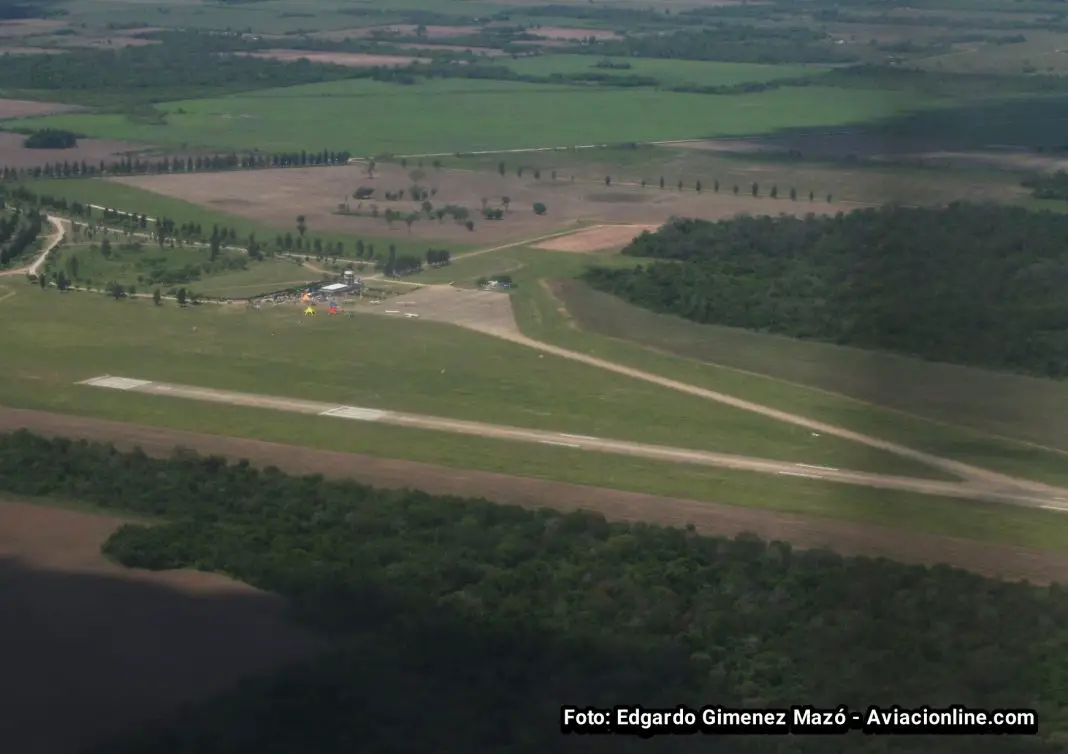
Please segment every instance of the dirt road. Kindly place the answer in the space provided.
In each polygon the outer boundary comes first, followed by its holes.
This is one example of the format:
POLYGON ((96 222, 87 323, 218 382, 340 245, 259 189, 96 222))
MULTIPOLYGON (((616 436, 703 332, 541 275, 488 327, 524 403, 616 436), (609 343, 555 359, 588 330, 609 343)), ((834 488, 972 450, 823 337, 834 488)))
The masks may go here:
POLYGON ((36 275, 38 271, 54 248, 63 240, 66 234, 65 227, 61 219, 52 215, 47 215, 47 219, 52 226, 53 231, 48 238, 44 246, 30 265, 15 269, 0 271, 0 277, 20 275, 36 275))
POLYGON ((262 408, 350 420, 372 422, 521 442, 538 443, 575 449, 617 454, 678 463, 687 463, 786 476, 801 477, 841 483, 1035 507, 1062 508, 1068 512, 1068 493, 1045 494, 1014 488, 998 489, 973 482, 952 482, 885 475, 782 461, 570 434, 321 402, 111 376, 103 376, 84 381, 87 386, 232 405, 262 408))

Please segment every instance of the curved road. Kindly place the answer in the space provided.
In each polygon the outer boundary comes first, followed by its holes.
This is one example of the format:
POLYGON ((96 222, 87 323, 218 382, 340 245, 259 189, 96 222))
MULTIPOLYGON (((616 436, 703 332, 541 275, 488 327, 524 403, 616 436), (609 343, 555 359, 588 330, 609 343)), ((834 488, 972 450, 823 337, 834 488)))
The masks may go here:
POLYGON ((66 232, 62 219, 52 215, 46 215, 47 219, 53 228, 53 232, 49 237, 45 245, 31 264, 20 268, 0 271, 0 277, 19 275, 36 275, 38 271, 54 248, 65 238, 66 232))

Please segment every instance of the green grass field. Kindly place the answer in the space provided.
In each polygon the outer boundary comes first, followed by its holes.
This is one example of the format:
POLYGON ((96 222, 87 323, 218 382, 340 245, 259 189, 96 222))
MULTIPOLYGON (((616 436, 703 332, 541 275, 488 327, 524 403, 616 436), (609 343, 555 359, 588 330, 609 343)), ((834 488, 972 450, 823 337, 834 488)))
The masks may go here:
MULTIPOLYGON (((833 162, 789 159, 784 155, 736 152, 730 153, 692 147, 657 145, 645 145, 638 148, 620 147, 498 155, 476 155, 442 158, 446 167, 492 171, 503 158, 510 169, 521 166, 546 172, 554 169, 582 180, 602 181, 605 175, 611 175, 615 181, 635 183, 645 180, 655 188, 661 175, 670 191, 683 179, 686 190, 692 191, 696 180, 701 180, 706 192, 711 192, 715 181, 720 181, 720 192, 729 195, 736 184, 744 194, 755 181, 766 190, 776 184, 783 199, 791 187, 797 189, 800 201, 807 201, 809 192, 821 203, 829 192, 835 199, 865 203, 943 203, 948 200, 987 201, 1022 201, 1029 195, 1019 184, 1022 174, 1009 171, 971 167, 966 168, 926 167, 912 165, 833 162)), ((774 204, 765 211, 775 213, 774 204)))
MULTIPOLYGON (((55 255, 53 268, 71 274, 71 259, 77 258, 77 285, 91 284, 98 289, 110 282, 118 282, 128 289, 132 286, 142 294, 157 286, 165 290, 179 286, 213 297, 246 297, 304 283, 318 281, 323 277, 291 261, 279 258, 260 261, 246 260, 247 269, 230 269, 202 275, 200 279, 181 282, 151 284, 148 275, 152 269, 175 271, 191 266, 200 267, 210 263, 210 250, 202 247, 159 248, 150 241, 144 241, 140 246, 114 240, 111 254, 105 258, 98 244, 75 244, 62 246, 55 255)), ((228 256, 239 258, 238 252, 228 252, 228 256)))
POLYGON ((1064 423, 1056 433, 1051 428, 1063 414, 1065 385, 1012 376, 860 353, 832 354, 822 344, 802 343, 737 331, 695 333, 679 324, 654 331, 648 321, 653 315, 637 308, 593 298, 587 288, 571 281, 564 285, 559 299, 538 282, 536 268, 514 272, 513 306, 521 329, 532 337, 693 384, 979 466, 1059 485, 1068 485, 1068 459, 1063 451, 1064 423), (892 409, 828 391, 832 388, 867 390, 867 398, 887 400, 887 391, 872 394, 887 383, 902 390, 892 409), (794 382, 790 378, 816 380, 822 375, 827 382, 822 389, 794 382), (1039 438, 1050 448, 1032 446, 1039 438), (844 375, 834 374, 836 369, 853 371, 844 375), (983 388, 967 386, 970 378, 983 388))
POLYGON ((831 126, 872 121, 940 104, 932 98, 894 95, 872 90, 839 90, 817 87, 780 89, 751 95, 715 96, 674 93, 665 91, 536 85, 509 82, 449 79, 404 86, 366 80, 350 80, 259 91, 241 95, 160 104, 159 108, 167 113, 167 126, 135 124, 120 114, 78 114, 14 121, 19 126, 64 128, 88 135, 174 146, 182 145, 223 149, 301 150, 314 145, 361 154, 449 153, 464 151, 635 141, 649 141, 765 133, 789 127, 831 126))
MULTIPOLYGON (((343 326, 334 332, 310 329, 298 318, 203 306, 181 311, 171 305, 157 309, 148 302, 112 301, 101 296, 39 292, 26 284, 4 283, 16 296, 0 301, 7 327, 0 336, 0 345, 16 367, 0 373, 0 392, 6 405, 128 421, 143 424, 390 457, 768 509, 1021 546, 1064 550, 1068 541, 1068 519, 1057 513, 821 482, 628 458, 620 464, 601 454, 377 425, 89 388, 72 384, 74 379, 108 371, 323 399, 335 398, 362 405, 394 406, 528 425, 574 429, 597 413, 596 430, 636 431, 646 442, 669 431, 641 411, 642 385, 578 365, 568 365, 449 327, 406 322, 395 332, 374 332, 391 321, 358 317, 356 335, 343 326), (429 383, 444 378, 427 364, 432 360, 456 375, 439 392, 429 383), (346 353, 337 353, 342 342, 351 344, 346 353)), ((758 441, 762 452, 794 446, 774 424, 763 425, 758 439, 702 401, 695 421, 681 418, 672 396, 659 394, 653 411, 671 422, 670 435, 680 439, 691 431, 728 435, 734 452, 758 441)), ((823 450, 884 468, 908 463, 821 437, 823 450)), ((805 457, 812 460, 813 443, 804 431, 805 457)))
POLYGON ((540 356, 530 349, 445 325, 373 317, 304 319, 296 307, 253 312, 205 306, 183 311, 172 305, 156 308, 148 300, 116 301, 92 294, 45 292, 28 287, 25 292, 3 302, 6 326, 0 337, 0 348, 22 375, 48 378, 53 390, 70 394, 62 385, 102 374, 120 374, 165 381, 594 435, 902 474, 938 476, 916 463, 833 438, 813 438, 808 431, 566 360, 540 356))
POLYGON ((819 66, 791 65, 769 65, 741 63, 613 57, 600 58, 587 55, 549 54, 507 61, 508 67, 520 74, 541 76, 554 74, 595 73, 623 76, 631 75, 655 77, 665 86, 686 85, 715 86, 771 81, 817 75, 828 69, 819 66), (615 69, 599 68, 595 65, 603 59, 616 63, 629 63, 630 69, 615 69))

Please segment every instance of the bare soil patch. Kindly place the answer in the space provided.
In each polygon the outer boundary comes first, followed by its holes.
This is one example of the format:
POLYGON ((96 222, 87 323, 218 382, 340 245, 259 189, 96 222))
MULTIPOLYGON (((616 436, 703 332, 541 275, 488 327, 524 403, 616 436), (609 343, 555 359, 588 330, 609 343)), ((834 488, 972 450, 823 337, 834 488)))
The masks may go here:
POLYGON ((202 205, 227 203, 233 213, 271 225, 279 225, 279 218, 305 214, 309 228, 348 234, 445 240, 457 243, 487 245, 536 238, 581 222, 629 225, 661 225, 675 215, 718 220, 742 213, 781 214, 833 213, 855 209, 857 205, 736 196, 723 192, 663 189, 619 182, 611 184, 612 201, 604 201, 605 186, 599 181, 571 181, 562 171, 555 182, 546 169, 535 179, 532 169, 521 176, 485 171, 435 170, 426 159, 423 169, 409 161, 407 169, 395 164, 379 164, 374 178, 367 178, 364 165, 286 169, 188 175, 180 174, 117 177, 112 180, 202 205), (419 168, 425 173, 419 184, 433 193, 429 200, 434 208, 452 204, 467 207, 475 224, 474 233, 447 218, 441 222, 422 213, 421 201, 383 201, 385 191, 395 192, 412 186, 411 172, 419 168), (510 199, 509 208, 501 220, 486 220, 480 215, 483 197, 489 207, 502 207, 505 195, 510 199), (421 218, 409 230, 403 221, 395 221, 391 229, 383 219, 387 208, 404 215, 419 213, 421 218), (375 196, 362 202, 350 197, 358 187, 374 187, 375 196), (545 203, 548 212, 541 217, 533 213, 533 203, 545 203), (348 197, 349 214, 339 214, 338 205, 348 197), (619 201, 621 195, 633 200, 619 201), (379 217, 372 216, 377 206, 379 217))
POLYGON ((509 296, 501 292, 457 288, 447 285, 426 286, 412 292, 389 299, 378 306, 370 306, 360 310, 383 316, 402 317, 406 314, 415 314, 424 320, 448 323, 471 329, 494 332, 501 331, 518 334, 519 330, 515 320, 509 296), (387 314, 392 311, 399 313, 387 314))
MULTIPOLYGON (((60 103, 9 99, 0 99, 0 120, 33 117, 48 115, 79 110, 78 106, 60 103)), ((9 134, 0 134, 0 137, 11 135, 9 134)), ((21 145, 21 136, 18 143, 21 145)))
POLYGON ((654 231, 660 226, 654 225, 604 225, 580 231, 573 234, 547 240, 534 246, 534 248, 556 251, 580 252, 584 253, 622 248, 644 231, 654 231))
POLYGON ((275 465, 286 472, 351 478, 380 487, 421 489, 436 495, 481 496, 503 503, 532 507, 551 507, 564 510, 581 509, 597 511, 616 521, 647 521, 682 527, 690 522, 703 533, 730 536, 750 531, 764 538, 786 540, 801 548, 828 547, 844 554, 888 557, 903 562, 930 564, 946 563, 988 576, 1042 583, 1068 578, 1068 553, 1016 548, 972 541, 716 504, 468 470, 211 435, 206 435, 88 418, 13 409, 0 409, 0 432, 26 428, 39 434, 112 442, 124 450, 139 446, 150 455, 167 458, 178 445, 234 459, 244 458, 259 466, 275 465))
POLYGON ((267 59, 271 59, 289 62, 306 59, 312 62, 358 67, 391 66, 405 66, 415 62, 429 62, 428 59, 404 56, 338 52, 296 50, 291 49, 275 49, 258 52, 242 53, 237 54, 267 59))
MULTIPOLYGON (((84 160, 88 163, 98 164, 100 160, 111 161, 132 153, 141 153, 152 150, 143 144, 128 142, 105 140, 81 139, 76 147, 69 149, 28 149, 23 147, 24 135, 0 132, 0 165, 16 168, 29 168, 57 162, 67 161, 71 162, 84 160)), ((3 116, 4 111, 0 109, 0 118, 14 116, 3 116)), ((1 109, 4 103, 9 101, 0 100, 1 109)))
POLYGON ((104 540, 124 522, 120 518, 10 502, 0 502, 0 601, 5 606, 0 621, 0 664, 5 669, 0 701, 6 711, 0 724, 0 741, 5 750, 27 754, 68 754, 176 711, 180 705, 221 692, 246 675, 309 656, 325 647, 322 641, 286 622, 283 600, 218 575, 190 571, 154 572, 127 569, 107 561, 99 551, 104 540))

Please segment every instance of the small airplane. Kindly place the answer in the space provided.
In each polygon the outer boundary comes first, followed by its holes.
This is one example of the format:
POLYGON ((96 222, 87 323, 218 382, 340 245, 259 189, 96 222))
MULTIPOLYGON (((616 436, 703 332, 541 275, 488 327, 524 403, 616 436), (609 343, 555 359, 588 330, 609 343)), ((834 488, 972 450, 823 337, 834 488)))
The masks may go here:
POLYGON ((405 312, 405 317, 408 318, 417 318, 420 316, 416 313, 410 312, 405 312))

